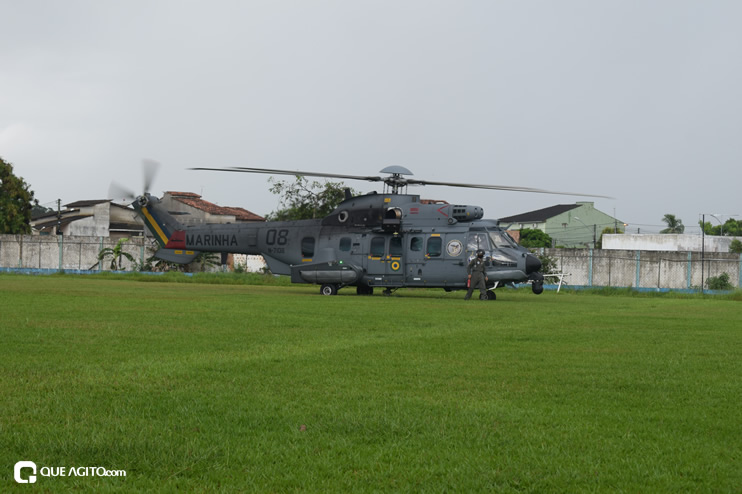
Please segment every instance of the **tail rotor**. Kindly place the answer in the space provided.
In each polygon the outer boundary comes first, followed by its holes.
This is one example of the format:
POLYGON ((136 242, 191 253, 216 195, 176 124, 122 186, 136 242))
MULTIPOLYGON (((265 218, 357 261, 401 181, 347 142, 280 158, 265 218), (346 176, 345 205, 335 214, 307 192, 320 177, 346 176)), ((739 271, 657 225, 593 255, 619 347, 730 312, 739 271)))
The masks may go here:
POLYGON ((109 198, 113 200, 121 200, 130 203, 137 199, 141 203, 144 198, 146 205, 146 198, 149 194, 150 190, 158 171, 161 166, 159 162, 149 159, 144 159, 142 162, 143 186, 143 194, 139 196, 133 191, 127 187, 115 182, 111 182, 108 193, 109 198))

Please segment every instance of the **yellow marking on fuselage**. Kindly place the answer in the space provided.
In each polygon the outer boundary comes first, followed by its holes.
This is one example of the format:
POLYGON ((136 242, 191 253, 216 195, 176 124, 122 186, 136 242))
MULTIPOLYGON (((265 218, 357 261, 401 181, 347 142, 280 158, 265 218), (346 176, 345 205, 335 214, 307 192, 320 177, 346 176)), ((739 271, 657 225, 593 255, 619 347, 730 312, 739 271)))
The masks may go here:
POLYGON ((144 215, 150 223, 154 229, 156 234, 159 236, 163 244, 167 244, 168 240, 169 240, 155 220, 149 212, 146 207, 142 207, 141 210, 144 215))

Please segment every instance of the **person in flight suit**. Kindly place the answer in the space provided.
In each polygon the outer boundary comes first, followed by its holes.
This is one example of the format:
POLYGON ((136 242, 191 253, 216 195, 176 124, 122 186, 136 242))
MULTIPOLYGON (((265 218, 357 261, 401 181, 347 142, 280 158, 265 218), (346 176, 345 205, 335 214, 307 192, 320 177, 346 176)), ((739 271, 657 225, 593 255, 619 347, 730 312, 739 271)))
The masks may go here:
POLYGON ((480 292, 480 300, 487 300, 486 285, 486 281, 488 281, 488 277, 486 276, 484 254, 484 250, 480 249, 477 252, 477 257, 473 259, 468 265, 467 270, 469 281, 469 286, 468 291, 465 297, 465 300, 469 300, 475 288, 479 288, 480 292))

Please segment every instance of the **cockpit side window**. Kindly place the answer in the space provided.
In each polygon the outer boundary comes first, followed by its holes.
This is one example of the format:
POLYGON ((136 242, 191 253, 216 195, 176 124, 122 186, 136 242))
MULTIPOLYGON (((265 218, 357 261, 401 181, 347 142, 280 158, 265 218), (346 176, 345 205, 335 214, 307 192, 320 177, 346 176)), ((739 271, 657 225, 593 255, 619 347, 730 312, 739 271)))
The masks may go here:
POLYGON ((491 249, 487 233, 469 233, 467 243, 467 251, 471 252, 475 252, 480 249, 487 251, 491 250, 491 249))

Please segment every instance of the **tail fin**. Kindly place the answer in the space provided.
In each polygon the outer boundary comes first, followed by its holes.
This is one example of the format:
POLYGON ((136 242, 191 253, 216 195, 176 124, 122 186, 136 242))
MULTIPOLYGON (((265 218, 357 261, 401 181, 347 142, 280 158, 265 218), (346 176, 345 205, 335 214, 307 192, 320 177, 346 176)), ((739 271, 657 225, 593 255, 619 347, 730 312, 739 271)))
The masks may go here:
POLYGON ((137 198, 133 205, 134 209, 139 213, 148 229, 162 248, 166 247, 175 233, 176 236, 175 240, 181 241, 184 248, 185 242, 184 227, 171 215, 159 205, 160 201, 156 198, 146 194, 137 198))
POLYGON ((134 209, 139 213, 148 229, 161 247, 156 253, 155 256, 166 261, 182 264, 187 264, 194 260, 201 252, 186 250, 186 237, 184 227, 160 205, 159 199, 146 194, 137 198, 133 205, 134 209))

